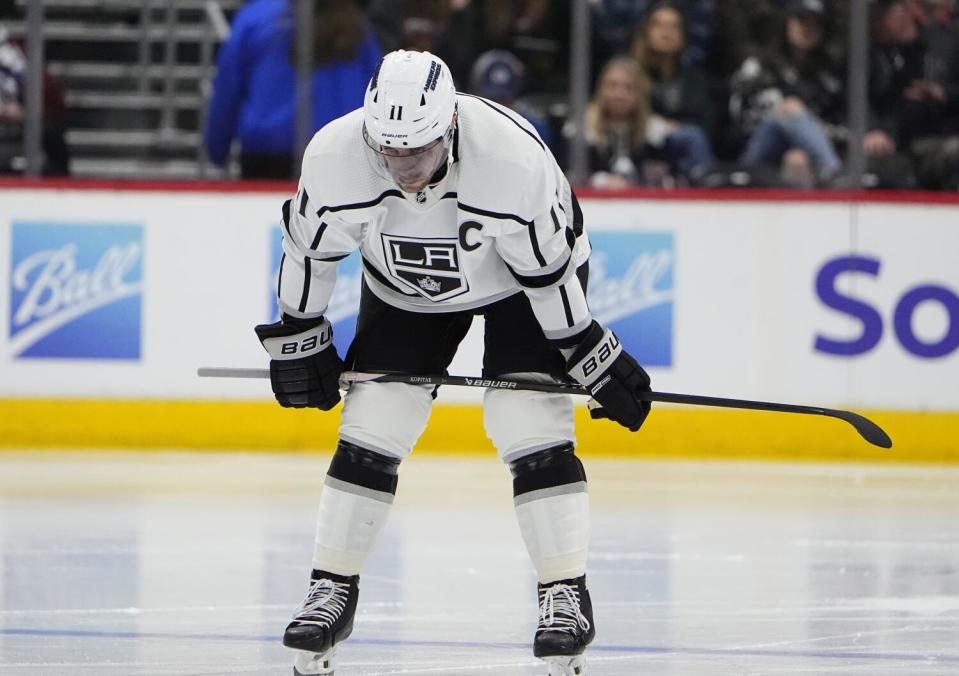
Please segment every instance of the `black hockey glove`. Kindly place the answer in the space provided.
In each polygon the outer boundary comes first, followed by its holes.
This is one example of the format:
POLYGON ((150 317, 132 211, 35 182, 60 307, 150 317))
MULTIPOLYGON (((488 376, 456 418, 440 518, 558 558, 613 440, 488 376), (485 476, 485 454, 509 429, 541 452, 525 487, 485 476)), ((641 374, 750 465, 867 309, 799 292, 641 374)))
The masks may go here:
POLYGON ((262 344, 271 357, 270 368, 271 383, 276 399, 282 406, 295 408, 312 407, 330 411, 340 400, 338 381, 344 365, 332 343, 332 327, 324 317, 310 320, 289 319, 272 324, 256 325, 255 331, 262 344))
POLYGON ((594 321, 585 338, 574 351, 567 361, 567 370, 574 379, 588 389, 595 400, 601 405, 606 416, 632 431, 637 431, 643 423, 650 411, 651 403, 640 399, 636 396, 639 392, 650 391, 650 378, 641 366, 624 350, 615 335, 594 321))

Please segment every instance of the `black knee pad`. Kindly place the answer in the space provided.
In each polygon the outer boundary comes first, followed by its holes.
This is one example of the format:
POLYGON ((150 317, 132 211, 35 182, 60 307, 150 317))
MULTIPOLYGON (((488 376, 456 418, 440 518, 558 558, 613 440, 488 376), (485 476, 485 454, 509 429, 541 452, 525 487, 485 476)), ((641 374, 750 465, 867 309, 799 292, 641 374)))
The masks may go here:
POLYGON ((581 461, 574 453, 574 446, 569 442, 538 451, 508 463, 513 477, 513 490, 514 498, 533 491, 552 488, 586 481, 586 475, 581 461))
POLYGON ((371 451, 340 439, 328 470, 328 477, 368 489, 395 495, 398 478, 398 470, 400 459, 371 451))

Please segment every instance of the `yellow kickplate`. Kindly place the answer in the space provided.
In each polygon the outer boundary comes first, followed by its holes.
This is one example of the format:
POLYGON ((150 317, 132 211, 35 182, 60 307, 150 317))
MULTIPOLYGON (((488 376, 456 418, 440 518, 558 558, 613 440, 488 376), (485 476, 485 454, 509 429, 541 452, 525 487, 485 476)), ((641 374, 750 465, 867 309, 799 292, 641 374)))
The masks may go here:
MULTIPOLYGON (((659 406, 639 433, 631 433, 606 420, 591 421, 585 408, 577 408, 578 449, 583 455, 620 457, 808 461, 854 461, 928 463, 959 463, 959 412, 859 411, 883 427, 894 440, 890 451, 869 445, 844 421, 817 416, 747 411, 659 406)), ((110 448, 308 451, 335 448, 339 413, 284 409, 271 402, 234 402, 12 399, 0 401, 0 448, 55 448, 110 448)), ((416 449, 417 453, 494 454, 482 425, 482 412, 478 405, 438 405, 416 449)))

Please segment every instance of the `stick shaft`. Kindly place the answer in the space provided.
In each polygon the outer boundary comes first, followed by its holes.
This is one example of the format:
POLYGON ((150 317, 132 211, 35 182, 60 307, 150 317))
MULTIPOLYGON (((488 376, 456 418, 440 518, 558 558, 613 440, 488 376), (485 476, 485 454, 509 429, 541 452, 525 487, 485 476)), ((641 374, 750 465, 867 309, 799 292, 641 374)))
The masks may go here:
MULTIPOLYGON (((841 419, 853 426, 866 441, 884 448, 891 448, 891 439, 878 425, 861 415, 846 410, 801 405, 688 394, 650 391, 637 395, 646 401, 681 404, 825 416, 841 419)), ((430 375, 382 374, 347 371, 341 374, 341 382, 349 383, 366 382, 396 382, 435 386, 444 385, 537 391, 581 395, 589 395, 590 391, 576 383, 545 383, 508 379, 488 379, 449 375, 430 375)), ((270 378, 269 369, 203 367, 197 370, 200 377, 252 378, 270 378)))

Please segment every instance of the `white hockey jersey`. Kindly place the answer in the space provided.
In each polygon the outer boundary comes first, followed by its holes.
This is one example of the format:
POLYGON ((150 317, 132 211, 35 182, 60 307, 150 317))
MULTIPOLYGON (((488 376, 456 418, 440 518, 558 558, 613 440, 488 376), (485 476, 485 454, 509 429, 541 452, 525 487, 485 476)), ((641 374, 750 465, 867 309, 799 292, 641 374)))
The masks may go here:
POLYGON ((546 337, 561 342, 587 329, 592 319, 575 271, 589 256, 589 244, 574 210, 570 187, 554 158, 530 124, 513 111, 481 98, 460 94, 458 98, 458 125, 453 144, 453 160, 443 180, 417 193, 405 193, 375 170, 362 134, 363 114, 359 109, 322 127, 307 147, 297 194, 284 205, 284 252, 277 289, 281 311, 296 318, 316 317, 326 311, 336 278, 336 263, 360 248, 365 282, 380 299, 400 309, 415 312, 448 312, 477 309, 521 291, 526 293, 546 337))

